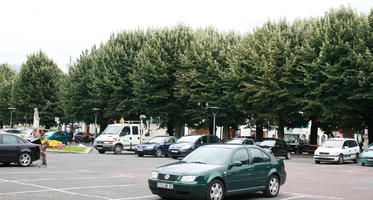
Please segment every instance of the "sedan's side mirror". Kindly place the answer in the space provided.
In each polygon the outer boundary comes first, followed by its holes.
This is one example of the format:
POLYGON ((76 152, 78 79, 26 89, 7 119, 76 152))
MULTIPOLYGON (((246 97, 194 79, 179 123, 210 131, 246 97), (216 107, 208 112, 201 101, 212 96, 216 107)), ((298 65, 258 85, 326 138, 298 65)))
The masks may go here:
POLYGON ((236 167, 242 166, 242 163, 239 161, 233 161, 235 162, 231 163, 231 167, 235 166, 236 167))

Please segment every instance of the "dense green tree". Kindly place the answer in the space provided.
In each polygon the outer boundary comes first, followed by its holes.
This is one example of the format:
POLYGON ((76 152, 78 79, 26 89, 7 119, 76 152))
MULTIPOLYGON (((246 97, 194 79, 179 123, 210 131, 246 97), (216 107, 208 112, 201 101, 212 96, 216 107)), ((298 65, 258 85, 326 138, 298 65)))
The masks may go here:
POLYGON ((174 129, 177 137, 181 136, 181 128, 184 122, 184 116, 186 104, 181 98, 178 98, 175 92, 175 86, 177 82, 176 74, 183 64, 181 61, 185 51, 190 48, 190 44, 193 39, 193 32, 191 28, 181 25, 169 29, 168 28, 148 30, 146 34, 147 39, 137 58, 137 67, 131 76, 134 86, 134 100, 137 108, 145 115, 160 119, 161 124, 165 125, 170 135, 174 135, 174 129))
POLYGON ((10 115, 8 108, 12 106, 11 103, 11 91, 14 79, 15 75, 16 77, 16 72, 11 69, 7 64, 1 64, 0 67, 0 128, 9 121, 10 115))
POLYGON ((13 104, 16 109, 17 114, 16 121, 23 123, 25 122, 32 123, 33 119, 34 107, 39 109, 40 125, 45 125, 47 128, 55 124, 54 118, 60 116, 63 114, 59 104, 59 94, 63 73, 53 61, 46 56, 43 52, 40 51, 27 57, 27 62, 22 65, 21 70, 15 81, 12 92, 13 96, 13 104))

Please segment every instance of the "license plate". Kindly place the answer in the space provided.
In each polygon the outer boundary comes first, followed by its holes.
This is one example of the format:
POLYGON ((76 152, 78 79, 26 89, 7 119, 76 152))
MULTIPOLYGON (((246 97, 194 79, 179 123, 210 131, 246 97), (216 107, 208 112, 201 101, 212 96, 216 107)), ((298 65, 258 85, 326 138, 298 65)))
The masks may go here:
POLYGON ((144 150, 142 149, 137 149, 138 152, 139 150, 139 152, 144 150))
POLYGON ((97 147, 97 149, 103 149, 103 147, 97 147))
POLYGON ((173 153, 178 153, 178 151, 174 150, 170 151, 173 153))
POLYGON ((159 188, 163 188, 172 190, 173 188, 173 184, 170 184, 157 182, 157 187, 159 188))

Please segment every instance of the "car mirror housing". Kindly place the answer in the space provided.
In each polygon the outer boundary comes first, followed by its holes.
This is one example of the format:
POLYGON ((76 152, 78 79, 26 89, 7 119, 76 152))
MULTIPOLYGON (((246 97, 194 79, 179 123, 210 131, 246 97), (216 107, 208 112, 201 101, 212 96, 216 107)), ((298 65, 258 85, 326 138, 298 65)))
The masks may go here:
POLYGON ((242 166, 242 163, 239 161, 235 161, 229 165, 232 167, 234 166, 237 167, 242 166))

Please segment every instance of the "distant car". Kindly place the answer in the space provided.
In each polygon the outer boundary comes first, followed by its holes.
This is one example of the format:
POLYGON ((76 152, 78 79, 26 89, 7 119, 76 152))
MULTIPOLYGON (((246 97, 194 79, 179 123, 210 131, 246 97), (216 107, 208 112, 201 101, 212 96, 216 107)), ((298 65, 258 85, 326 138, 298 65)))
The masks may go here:
POLYGON ((333 138, 325 141, 321 146, 317 148, 314 154, 314 159, 316 164, 319 164, 321 162, 336 162, 340 164, 343 164, 345 160, 350 160, 356 163, 358 162, 359 158, 360 147, 359 146, 355 140, 351 138, 333 138))
POLYGON ((76 143, 84 142, 85 143, 89 143, 94 141, 94 135, 90 134, 89 134, 88 138, 85 137, 85 133, 83 132, 78 132, 74 133, 73 137, 73 141, 76 143))
POLYGON ((265 149, 271 154, 272 154, 277 157, 278 156, 284 156, 286 160, 291 158, 290 148, 288 144, 282 139, 276 138, 263 138, 263 141, 259 143, 258 147, 259 146, 265 149))
POLYGON ((255 145, 255 141, 252 139, 250 139, 242 137, 237 137, 239 138, 232 138, 232 139, 225 142, 225 144, 242 144, 255 145))
POLYGON ((153 170, 147 182, 152 193, 163 198, 182 199, 194 199, 223 200, 225 196, 251 192, 263 191, 266 196, 273 197, 277 196, 280 190, 280 186, 286 182, 286 174, 283 160, 277 159, 261 148, 251 145, 239 145, 214 144, 201 147, 192 152, 181 161, 159 167, 153 170))
POLYGON ((291 152, 293 152, 297 154, 302 154, 303 152, 307 152, 307 154, 310 150, 310 141, 308 139, 294 138, 287 142, 287 143, 290 147, 291 152))
MULTIPOLYGON (((32 138, 34 137, 33 133, 33 129, 29 128, 27 129, 22 129, 20 130, 21 132, 20 136, 24 138, 32 138)), ((42 129, 44 133, 48 132, 50 130, 46 129, 42 129)))
POLYGON ((36 144, 33 144, 16 135, 10 134, 0 134, 0 163, 7 165, 13 162, 17 163, 20 166, 24 167, 28 166, 33 163, 32 162, 40 159, 40 146, 36 144))
POLYGON ((5 129, 1 129, 0 133, 5 133, 14 134, 18 134, 18 136, 21 132, 21 131, 16 129, 10 128, 3 128, 5 129))
POLYGON ((175 159, 178 157, 184 157, 199 147, 203 145, 210 144, 219 143, 223 142, 217 137, 218 136, 201 134, 202 135, 190 135, 182 137, 169 147, 168 153, 171 157, 175 159))
POLYGON ((64 131, 50 131, 45 133, 45 138, 48 140, 56 140, 62 142, 64 144, 68 144, 69 141, 71 144, 70 135, 64 131))
POLYGON ((362 166, 367 165, 365 164, 372 165, 373 165, 373 143, 371 144, 361 153, 360 158, 360 162, 362 166))
POLYGON ((135 149, 135 153, 140 157, 144 156, 145 155, 153 155, 157 157, 164 155, 168 156, 168 150, 171 145, 171 144, 175 143, 176 139, 175 137, 171 136, 158 136, 151 139, 147 142, 137 145, 135 149))

